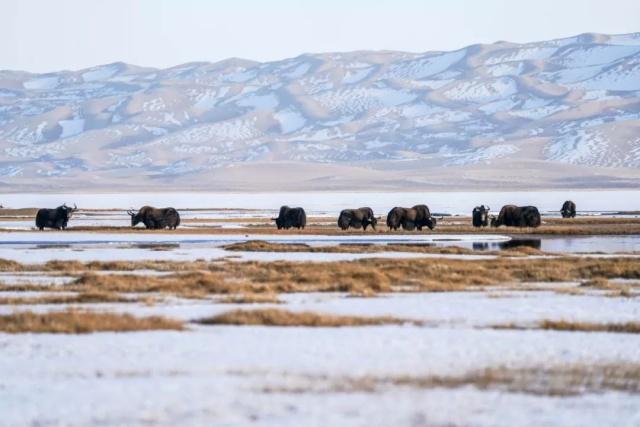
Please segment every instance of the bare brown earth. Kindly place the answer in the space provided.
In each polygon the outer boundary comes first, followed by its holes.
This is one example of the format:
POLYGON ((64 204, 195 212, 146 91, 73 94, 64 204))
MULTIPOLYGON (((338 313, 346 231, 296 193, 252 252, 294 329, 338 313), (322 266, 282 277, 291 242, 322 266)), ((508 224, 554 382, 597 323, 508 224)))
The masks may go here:
POLYGON ((86 333, 112 331, 123 332, 150 330, 180 330, 184 328, 181 322, 157 316, 141 318, 126 314, 103 313, 73 310, 67 310, 58 312, 38 313, 27 311, 4 315, 0 315, 0 331, 10 333, 22 333, 26 332, 37 333, 86 333))

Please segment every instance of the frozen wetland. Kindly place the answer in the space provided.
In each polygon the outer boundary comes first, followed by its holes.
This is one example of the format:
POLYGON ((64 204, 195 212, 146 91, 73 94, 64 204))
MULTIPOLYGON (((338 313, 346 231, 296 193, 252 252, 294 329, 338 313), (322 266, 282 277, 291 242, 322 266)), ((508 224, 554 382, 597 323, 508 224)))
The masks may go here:
MULTIPOLYGON (((292 194, 286 203, 309 206, 309 231, 277 232, 270 221, 283 195, 258 195, 239 205, 239 195, 201 197, 192 206, 184 194, 144 199, 143 195, 4 197, 11 209, 75 201, 81 208, 66 231, 35 231, 31 214, 0 215, 0 426, 52 425, 317 426, 640 426, 640 256, 640 241, 635 214, 618 215, 617 211, 632 210, 631 192, 620 194, 605 193, 592 206, 593 194, 584 195, 583 207, 593 212, 564 224, 553 211, 562 195, 547 192, 539 199, 545 218, 539 230, 473 230, 465 228, 468 194, 443 196, 430 204, 443 218, 434 231, 389 233, 382 226, 376 232, 336 232, 335 217, 343 203, 370 204, 383 215, 390 204, 413 204, 408 196, 343 195, 334 200, 324 195, 308 200, 292 194), (69 315, 80 312, 162 318, 182 322, 183 330, 98 331, 91 333, 52 333, 30 324, 21 331, 6 329, 11 320, 27 313, 32 316, 69 315), (284 311, 287 321, 313 315, 339 319, 380 319, 391 324, 337 327, 270 323, 202 324, 201 320, 222 317, 238 310, 253 313, 284 311), (183 223, 176 232, 133 230, 123 209, 145 203, 191 207, 181 211, 183 223), (254 241, 262 242, 264 250, 251 249, 254 241)), ((494 194, 483 197, 497 206, 512 195, 494 194)))

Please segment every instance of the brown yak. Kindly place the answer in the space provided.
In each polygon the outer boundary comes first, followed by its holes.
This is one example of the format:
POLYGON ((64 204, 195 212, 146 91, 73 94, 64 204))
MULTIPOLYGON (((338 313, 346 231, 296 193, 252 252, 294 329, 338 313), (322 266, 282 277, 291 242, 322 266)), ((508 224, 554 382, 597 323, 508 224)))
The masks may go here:
POLYGON ((491 227, 498 227, 502 225, 516 227, 538 227, 541 223, 541 217, 538 209, 534 206, 526 206, 520 207, 513 205, 506 205, 502 207, 497 218, 493 217, 491 221, 491 227))
POLYGON ((345 209, 341 211, 338 220, 338 225, 342 230, 346 230, 350 227, 358 229, 361 228, 366 231, 367 227, 370 225, 375 231, 377 223, 377 218, 375 218, 373 211, 369 206, 356 209, 345 209))
POLYGON ((411 208, 395 207, 387 214, 387 226, 392 230, 396 230, 401 227, 405 230, 413 231, 416 227, 419 231, 425 226, 432 230, 435 228, 437 222, 435 218, 431 216, 428 206, 421 204, 423 205, 416 205, 411 208))

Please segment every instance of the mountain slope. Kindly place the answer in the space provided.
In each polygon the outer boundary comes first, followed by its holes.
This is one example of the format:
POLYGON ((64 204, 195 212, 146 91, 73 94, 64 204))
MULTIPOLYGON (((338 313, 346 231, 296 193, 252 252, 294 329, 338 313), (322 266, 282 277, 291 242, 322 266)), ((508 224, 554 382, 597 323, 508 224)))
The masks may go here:
POLYGON ((500 43, 470 46, 453 52, 405 53, 392 51, 310 54, 266 64, 232 58, 218 63, 192 63, 162 70, 115 63, 84 70, 39 74, 0 70, 0 183, 5 191, 62 189, 155 188, 233 189, 440 188, 614 187, 637 186, 640 182, 640 33, 612 36, 593 34, 530 44, 500 43))

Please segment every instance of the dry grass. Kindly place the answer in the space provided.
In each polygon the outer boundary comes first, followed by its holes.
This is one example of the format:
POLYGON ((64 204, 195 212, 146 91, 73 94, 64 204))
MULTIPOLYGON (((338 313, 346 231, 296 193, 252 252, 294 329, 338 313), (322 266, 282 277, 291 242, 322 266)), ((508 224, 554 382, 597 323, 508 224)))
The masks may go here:
MULTIPOLYGON (((480 229, 472 227, 470 217, 457 217, 453 216, 439 219, 437 228, 433 231, 425 230, 421 233, 455 234, 462 233, 477 234, 540 235, 571 235, 640 234, 640 218, 629 217, 584 217, 569 219, 543 217, 543 224, 538 228, 526 228, 502 227, 496 228, 488 227, 480 229)), ((211 226, 200 226, 193 228, 179 228, 175 230, 148 230, 141 228, 102 226, 98 227, 80 226, 71 226, 69 230, 102 233, 120 232, 148 234, 176 234, 187 235, 210 234, 226 235, 249 231, 253 234, 271 234, 275 232, 285 235, 289 234, 304 235, 314 234, 331 235, 390 234, 415 234, 419 232, 390 231, 383 225, 376 231, 370 229, 365 232, 361 230, 353 230, 343 231, 338 228, 335 222, 335 218, 312 218, 308 220, 309 225, 303 230, 281 230, 277 231, 274 224, 263 217, 252 217, 215 221, 199 220, 195 222, 209 222, 211 226), (222 228, 215 224, 229 221, 247 223, 247 227, 243 229, 229 228, 222 228)), ((384 217, 379 223, 384 224, 384 217)), ((11 231, 18 233, 23 231, 11 231)))
POLYGON ((137 298, 128 298, 114 293, 106 292, 91 291, 89 292, 81 293, 74 295, 49 295, 33 297, 0 297, 0 305, 23 305, 46 304, 69 304, 92 303, 115 303, 138 302, 137 298))
POLYGON ((20 220, 24 220, 25 216, 33 217, 37 214, 38 208, 20 208, 16 209, 6 208, 2 208, 0 211, 0 216, 5 217, 12 217, 21 216, 20 220))
POLYGON ((375 317, 341 316, 335 315, 331 315, 309 312, 293 312, 277 309, 260 309, 258 310, 234 310, 211 317, 198 320, 197 323, 209 325, 250 325, 269 326, 292 327, 330 327, 363 326, 381 325, 411 323, 415 322, 404 320, 389 316, 375 317))
POLYGON ((184 330, 183 324, 179 321, 156 316, 139 318, 128 314, 102 313, 75 310, 44 313, 20 312, 7 315, 0 315, 0 331, 10 333, 61 333, 76 334, 111 331, 122 332, 150 330, 184 330))
POLYGON ((611 284, 607 278, 603 277, 594 277, 590 279, 585 281, 580 284, 581 287, 585 287, 599 289, 610 289, 612 288, 611 284))
POLYGON ((244 241, 223 246, 224 250, 233 251, 264 252, 297 252, 320 253, 365 253, 398 252, 455 255, 491 255, 511 257, 517 256, 542 255, 546 253, 534 248, 524 246, 511 248, 500 251, 478 251, 457 246, 437 246, 429 244, 405 243, 373 244, 345 244, 330 246, 312 246, 302 243, 291 244, 275 243, 259 240, 244 241))
POLYGON ((590 393, 600 393, 608 391, 635 393, 640 392, 640 363, 621 363, 617 364, 584 365, 578 364, 547 367, 533 367, 513 368, 501 367, 484 369, 457 376, 401 376, 383 377, 367 376, 363 377, 329 378, 322 376, 306 376, 299 378, 308 383, 303 386, 266 387, 261 391, 269 393, 372 393, 380 391, 388 391, 389 386, 424 389, 445 388, 449 389, 472 386, 482 390, 496 390, 545 396, 572 396, 590 393))
POLYGON ((547 330, 568 331, 591 332, 633 333, 640 333, 640 322, 612 323, 602 323, 580 322, 561 320, 543 320, 531 326, 514 324, 513 323, 494 325, 493 328, 498 329, 506 329, 525 330, 534 329, 547 330))
MULTIPOLYGON (((303 263, 282 261, 268 262, 195 261, 191 262, 150 262, 87 263, 69 262, 48 263, 46 267, 57 274, 78 276, 77 280, 69 285, 47 288, 48 291, 139 293, 157 292, 189 297, 203 297, 210 294, 272 294, 296 292, 342 292, 364 296, 387 292, 450 291, 477 290, 489 285, 511 287, 529 282, 579 282, 596 278, 600 281, 615 278, 640 279, 640 259, 631 257, 601 258, 557 257, 552 258, 500 257, 486 260, 425 259, 397 259, 375 258, 352 261, 303 263), (102 269, 125 271, 151 268, 174 273, 161 276, 150 276, 131 274, 97 274, 93 272, 102 269)), ((38 290, 43 288, 33 285, 5 285, 0 290, 38 290)))
POLYGON ((222 298, 217 301, 218 303, 233 304, 282 304, 283 302, 278 298, 276 294, 248 294, 244 294, 234 295, 230 295, 222 298))
POLYGON ((15 261, 4 259, 0 259, 0 271, 6 272, 10 272, 23 270, 23 265, 15 261))
POLYGON ((633 292, 631 287, 627 284, 623 283, 615 283, 603 277, 596 277, 585 281, 580 284, 580 288, 589 288, 601 290, 606 290, 610 291, 604 296, 613 297, 630 298, 640 296, 640 293, 633 292))

